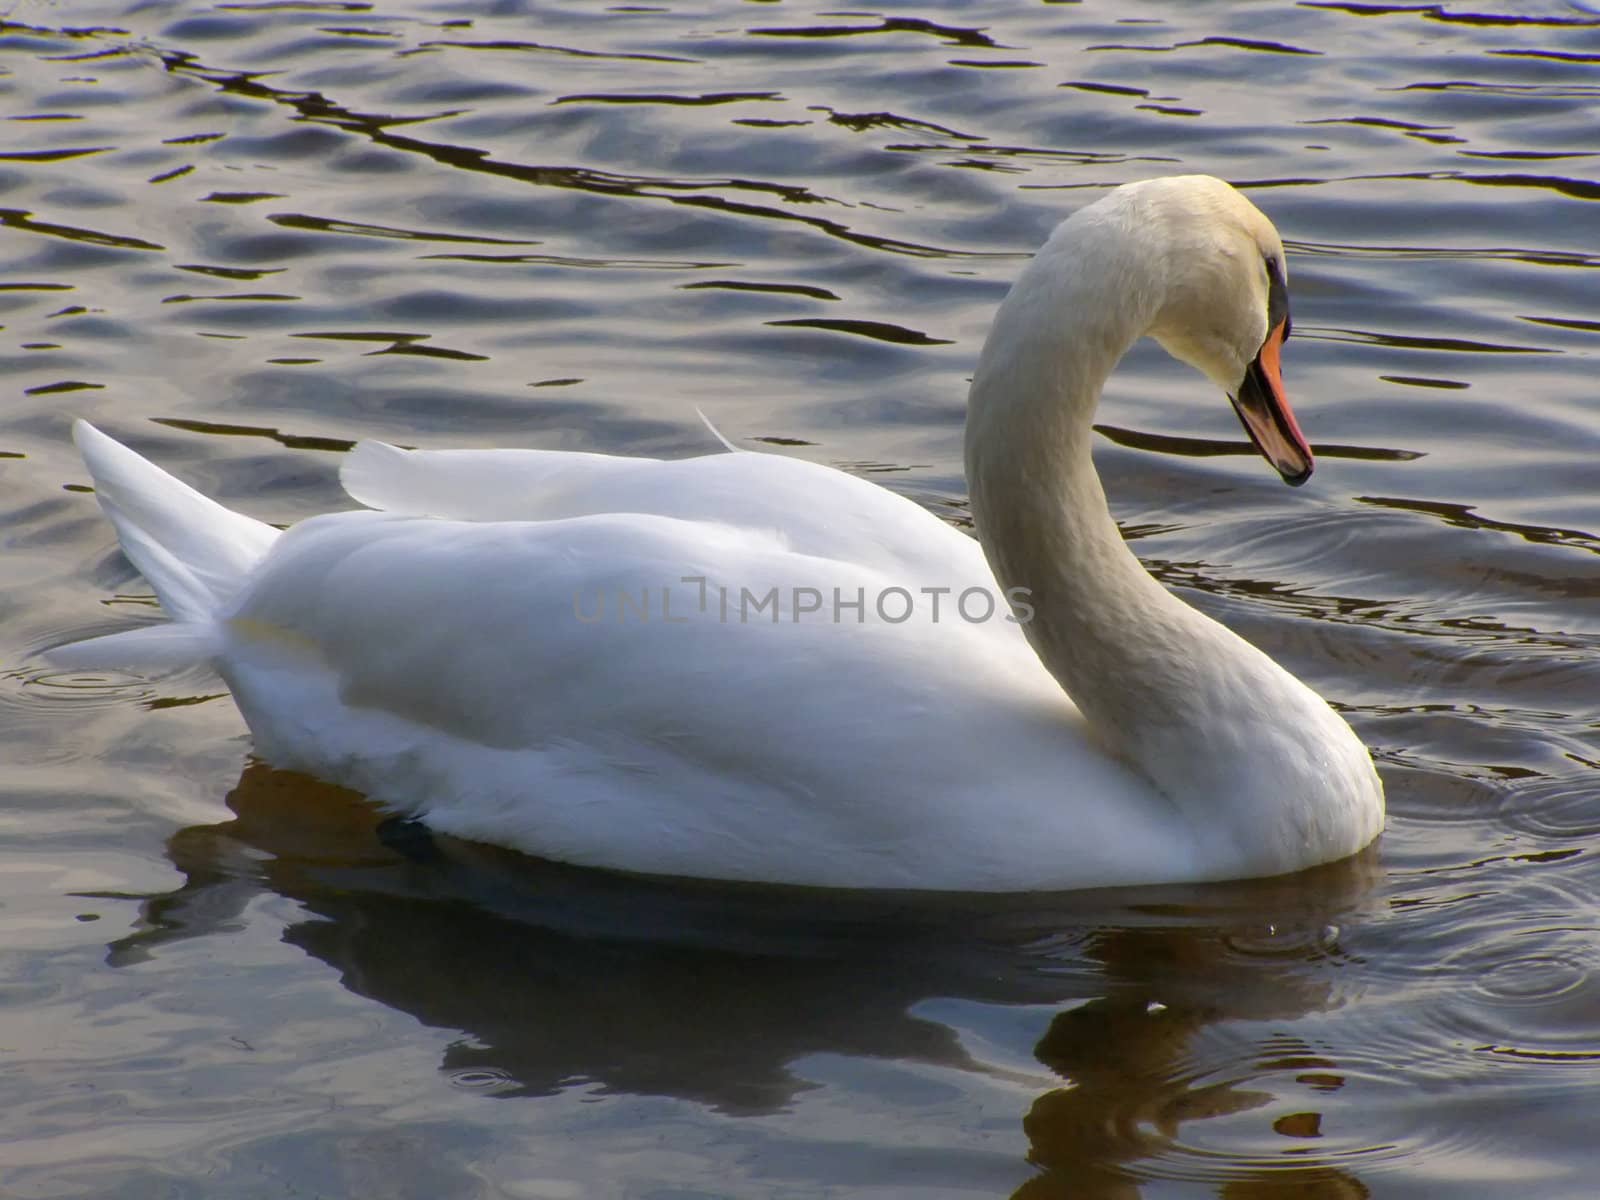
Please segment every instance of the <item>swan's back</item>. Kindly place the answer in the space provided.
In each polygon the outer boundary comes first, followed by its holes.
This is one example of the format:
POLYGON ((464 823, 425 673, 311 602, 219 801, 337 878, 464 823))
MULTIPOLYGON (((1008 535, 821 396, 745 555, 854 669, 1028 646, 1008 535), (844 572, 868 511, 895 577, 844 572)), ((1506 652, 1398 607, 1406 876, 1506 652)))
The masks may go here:
POLYGON ((982 563, 982 551, 974 540, 886 489, 843 472, 779 455, 735 452, 672 460, 529 449, 412 451, 377 442, 360 442, 341 466, 341 482, 350 496, 369 508, 390 513, 477 522, 566 519, 601 514, 641 514, 747 529, 772 535, 796 553, 908 572, 907 586, 928 585, 954 568, 964 577, 982 563))

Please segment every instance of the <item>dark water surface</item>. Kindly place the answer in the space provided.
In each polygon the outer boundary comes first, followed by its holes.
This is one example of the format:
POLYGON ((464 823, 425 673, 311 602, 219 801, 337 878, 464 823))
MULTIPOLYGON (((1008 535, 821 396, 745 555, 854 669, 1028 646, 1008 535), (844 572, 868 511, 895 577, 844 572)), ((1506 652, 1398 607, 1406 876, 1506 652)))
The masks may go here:
POLYGON ((0 1191, 15 1197, 1147 1197, 1593 1197, 1600 1077, 1600 15, 1575 3, 919 3, 850 11, 809 4, 110 3, 21 0, 0 21, 0 617, 0 1191), (513 859, 387 826, 356 798, 250 764, 242 723, 214 679, 51 675, 27 655, 68 636, 110 629, 149 603, 85 490, 66 427, 86 415, 224 501, 282 523, 337 505, 337 452, 360 436, 433 446, 537 445, 679 455, 708 448, 695 404, 742 444, 846 466, 960 519, 964 386, 994 306, 1024 258, 1060 216, 1123 180, 1196 169, 1245 185, 1290 243, 1296 336, 1285 369, 1321 468, 1294 492, 1251 454, 1225 402, 1146 346, 1109 388, 1099 458, 1116 513, 1153 571, 1269 650, 1342 707, 1378 757, 1392 801, 1389 832, 1361 859, 1283 881, 1018 901, 869 898, 644 883, 513 859))

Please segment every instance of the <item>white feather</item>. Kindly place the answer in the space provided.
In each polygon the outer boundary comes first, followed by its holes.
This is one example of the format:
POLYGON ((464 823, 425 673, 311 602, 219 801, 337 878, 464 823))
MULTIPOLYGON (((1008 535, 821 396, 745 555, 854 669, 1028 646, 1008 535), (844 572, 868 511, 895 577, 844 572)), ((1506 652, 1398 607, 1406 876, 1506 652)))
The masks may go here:
POLYGON ((277 539, 278 532, 270 526, 222 507, 80 419, 73 425, 74 439, 95 484, 96 499, 116 530, 124 552, 155 589, 167 612, 177 620, 207 619, 232 596, 243 579, 277 539))

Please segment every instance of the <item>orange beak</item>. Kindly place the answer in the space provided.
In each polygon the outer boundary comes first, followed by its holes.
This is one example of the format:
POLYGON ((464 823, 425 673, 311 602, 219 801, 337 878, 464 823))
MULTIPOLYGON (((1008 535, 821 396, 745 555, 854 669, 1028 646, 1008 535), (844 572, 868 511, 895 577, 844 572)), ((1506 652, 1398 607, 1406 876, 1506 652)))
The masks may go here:
POLYGON ((1280 352, 1286 332, 1286 321, 1280 321, 1270 332, 1235 394, 1230 399, 1255 447, 1277 470, 1285 481, 1293 486, 1300 486, 1311 476, 1314 464, 1313 453, 1298 425, 1283 388, 1280 369, 1280 352))

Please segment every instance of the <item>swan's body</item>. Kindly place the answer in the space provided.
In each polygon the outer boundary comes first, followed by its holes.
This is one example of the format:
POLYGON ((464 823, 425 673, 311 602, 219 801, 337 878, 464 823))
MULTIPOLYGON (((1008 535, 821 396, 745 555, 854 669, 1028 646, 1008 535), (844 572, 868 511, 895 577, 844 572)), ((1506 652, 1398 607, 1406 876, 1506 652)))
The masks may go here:
MULTIPOLYGON (((779 457, 734 452, 678 462, 534 451, 408 452, 366 443, 345 461, 346 490, 375 510, 314 517, 284 534, 216 506, 87 425, 77 434, 103 506, 175 621, 57 650, 72 665, 150 665, 209 659, 225 677, 266 760, 352 787, 441 831, 577 863, 656 873, 836 886, 1016 890, 1216 879, 1278 873, 1345 856, 1371 841, 1383 823, 1382 791, 1364 747, 1324 701, 1242 640, 1171 596, 1145 572, 1118 536, 1090 459, 1090 421, 1101 383, 1128 346, 1146 332, 1233 389, 1266 362, 1273 387, 1283 327, 1277 236, 1258 212, 1223 183, 1194 177, 1126 186, 1062 224, 999 313, 975 379, 968 428, 968 470, 983 547, 906 499, 835 470, 779 457)), ((1286 410, 1240 403, 1254 438, 1288 477, 1309 473, 1309 453, 1286 410)))

